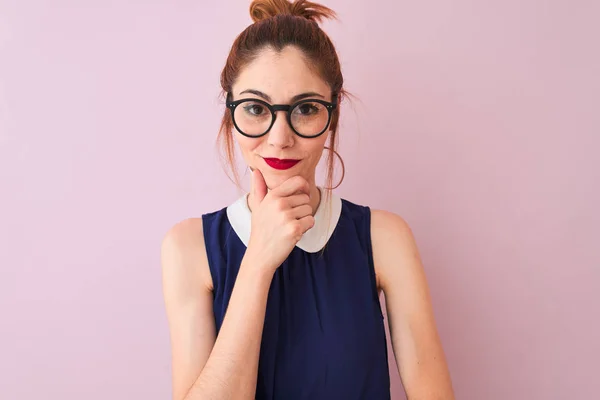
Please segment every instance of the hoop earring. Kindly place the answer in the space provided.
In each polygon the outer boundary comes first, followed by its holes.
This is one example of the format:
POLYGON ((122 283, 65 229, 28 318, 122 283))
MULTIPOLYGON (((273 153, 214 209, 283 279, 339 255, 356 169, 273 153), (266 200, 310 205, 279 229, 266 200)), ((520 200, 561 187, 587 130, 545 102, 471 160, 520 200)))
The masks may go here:
POLYGON ((340 186, 344 179, 345 175, 345 167, 344 162, 340 154, 336 151, 327 146, 324 146, 324 149, 326 149, 333 153, 340 161, 342 168, 342 175, 340 180, 337 185, 331 188, 325 187, 323 188, 327 190, 332 190, 336 189, 340 186))

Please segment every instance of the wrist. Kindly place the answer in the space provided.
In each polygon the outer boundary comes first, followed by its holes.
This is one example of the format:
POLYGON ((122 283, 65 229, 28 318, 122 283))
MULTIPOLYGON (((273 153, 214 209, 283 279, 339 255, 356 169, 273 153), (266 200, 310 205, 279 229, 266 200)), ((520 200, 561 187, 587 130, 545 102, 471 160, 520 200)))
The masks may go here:
POLYGON ((240 271, 248 271, 253 276, 270 280, 272 279, 276 269, 277 269, 277 266, 273 267, 266 261, 267 258, 258 254, 254 253, 250 248, 248 248, 242 260, 240 267, 240 271))

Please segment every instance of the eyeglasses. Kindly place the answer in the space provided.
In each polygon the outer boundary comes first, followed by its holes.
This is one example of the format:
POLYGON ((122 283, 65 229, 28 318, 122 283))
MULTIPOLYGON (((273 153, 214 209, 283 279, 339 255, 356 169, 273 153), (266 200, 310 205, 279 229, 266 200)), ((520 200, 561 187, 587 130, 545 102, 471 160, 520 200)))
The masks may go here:
POLYGON ((231 112, 234 126, 241 134, 248 137, 257 138, 266 135, 275 123, 277 111, 286 111, 288 124, 297 135, 304 138, 314 138, 319 136, 327 130, 331 121, 333 111, 337 106, 337 96, 333 96, 333 103, 318 99, 304 99, 291 105, 271 104, 259 99, 242 99, 232 102, 227 100, 226 105, 231 112))

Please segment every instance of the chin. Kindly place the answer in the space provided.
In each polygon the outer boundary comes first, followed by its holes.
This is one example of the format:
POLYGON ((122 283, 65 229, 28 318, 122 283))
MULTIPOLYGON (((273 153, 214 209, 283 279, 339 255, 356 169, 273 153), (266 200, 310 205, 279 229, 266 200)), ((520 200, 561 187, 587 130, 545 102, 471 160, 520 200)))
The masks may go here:
POLYGON ((262 173, 266 183, 267 187, 270 189, 276 188, 287 180, 294 176, 300 175, 304 177, 304 174, 300 173, 303 171, 299 171, 293 168, 286 170, 276 170, 269 168, 265 170, 260 169, 261 173, 262 173))
MULTIPOLYGON (((280 185, 292 176, 294 176, 291 174, 271 173, 268 172, 263 174, 264 178, 268 188, 271 189, 278 187, 280 185)), ((283 171, 278 171, 278 172, 282 172, 283 171)))

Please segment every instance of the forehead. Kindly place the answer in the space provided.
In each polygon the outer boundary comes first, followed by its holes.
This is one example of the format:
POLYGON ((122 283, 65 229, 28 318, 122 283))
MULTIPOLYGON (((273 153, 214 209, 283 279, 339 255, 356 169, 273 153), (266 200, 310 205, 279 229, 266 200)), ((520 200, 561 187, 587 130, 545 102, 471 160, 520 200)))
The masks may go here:
POLYGON ((330 95, 329 85, 312 69, 308 65, 301 51, 294 47, 289 46, 278 52, 270 48, 263 49, 256 58, 241 71, 233 87, 235 98, 242 90, 253 89, 258 90, 269 95, 276 102, 284 102, 298 94, 308 92, 317 92, 329 99, 330 95))

